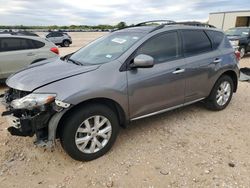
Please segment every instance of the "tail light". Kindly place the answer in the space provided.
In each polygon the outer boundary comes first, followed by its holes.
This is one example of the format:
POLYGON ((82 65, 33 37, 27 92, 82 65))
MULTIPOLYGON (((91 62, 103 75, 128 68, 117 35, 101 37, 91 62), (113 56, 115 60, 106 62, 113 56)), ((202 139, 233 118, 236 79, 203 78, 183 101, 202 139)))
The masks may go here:
POLYGON ((238 61, 241 59, 240 54, 240 52, 239 51, 235 51, 235 55, 238 61))
POLYGON ((52 52, 59 55, 59 49, 57 47, 53 47, 49 50, 52 52))

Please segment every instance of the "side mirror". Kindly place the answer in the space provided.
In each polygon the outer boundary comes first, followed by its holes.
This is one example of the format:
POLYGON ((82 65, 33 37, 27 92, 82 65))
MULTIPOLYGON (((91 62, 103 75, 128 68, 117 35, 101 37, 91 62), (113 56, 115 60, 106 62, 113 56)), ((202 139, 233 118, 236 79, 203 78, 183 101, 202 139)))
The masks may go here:
POLYGON ((148 55, 142 54, 139 55, 134 58, 134 62, 130 65, 130 68, 150 68, 154 66, 154 58, 148 55))

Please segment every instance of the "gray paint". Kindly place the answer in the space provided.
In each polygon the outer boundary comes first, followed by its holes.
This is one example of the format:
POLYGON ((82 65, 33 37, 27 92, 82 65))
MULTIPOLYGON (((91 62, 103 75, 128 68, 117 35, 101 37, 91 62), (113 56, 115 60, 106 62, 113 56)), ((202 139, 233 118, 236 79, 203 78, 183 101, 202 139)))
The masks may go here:
MULTIPOLYGON (((151 37, 163 32, 174 31, 181 29, 205 29, 201 28, 188 26, 169 26, 149 33, 116 60, 102 65, 86 66, 80 66, 60 61, 59 59, 54 59, 55 62, 49 64, 43 63, 20 72, 14 75, 7 80, 7 85, 16 89, 41 93, 56 93, 58 100, 75 105, 90 99, 101 98, 106 98, 117 102, 124 111, 126 120, 136 119, 142 116, 166 109, 184 105, 208 96, 217 79, 227 70, 233 70, 238 76, 239 72, 233 49, 223 49, 224 44, 217 50, 189 57, 182 57, 178 59, 154 65, 152 68, 141 68, 124 71, 119 71, 122 66, 138 47, 151 37), (174 74, 177 68, 186 70, 179 74, 174 74), (222 62, 214 63, 215 58, 220 58, 222 62)), ((149 32, 152 28, 147 29, 142 26, 141 32, 149 32)), ((122 30, 116 32, 133 32, 133 29, 122 30)))

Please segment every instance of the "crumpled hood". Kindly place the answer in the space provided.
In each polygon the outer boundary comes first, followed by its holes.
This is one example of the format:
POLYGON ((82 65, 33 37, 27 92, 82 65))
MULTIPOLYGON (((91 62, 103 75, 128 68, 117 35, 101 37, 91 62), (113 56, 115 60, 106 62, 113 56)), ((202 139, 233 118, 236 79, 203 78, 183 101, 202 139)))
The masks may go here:
POLYGON ((38 88, 56 81, 64 79, 84 73, 92 71, 98 68, 100 65, 85 66, 81 66, 66 62, 63 61, 59 58, 54 58, 48 60, 42 61, 38 63, 36 63, 12 75, 7 79, 6 83, 9 87, 20 90, 25 91, 32 91, 38 88))

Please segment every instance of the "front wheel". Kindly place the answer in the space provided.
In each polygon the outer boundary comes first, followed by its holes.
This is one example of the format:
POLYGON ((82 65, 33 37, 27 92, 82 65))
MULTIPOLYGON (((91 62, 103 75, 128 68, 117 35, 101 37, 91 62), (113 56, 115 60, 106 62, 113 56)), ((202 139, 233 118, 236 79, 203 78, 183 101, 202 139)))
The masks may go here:
POLYGON ((117 117, 115 112, 108 107, 102 105, 96 104, 92 104, 81 108, 72 112, 70 116, 64 124, 61 136, 61 143, 64 149, 73 159, 81 161, 89 161, 100 157, 109 151, 115 141, 118 134, 120 128, 117 117))
POLYGON ((217 111, 225 109, 230 102, 233 94, 234 86, 232 78, 226 75, 225 75, 218 79, 218 80, 215 84, 209 96, 205 101, 206 105, 209 109, 217 111))

